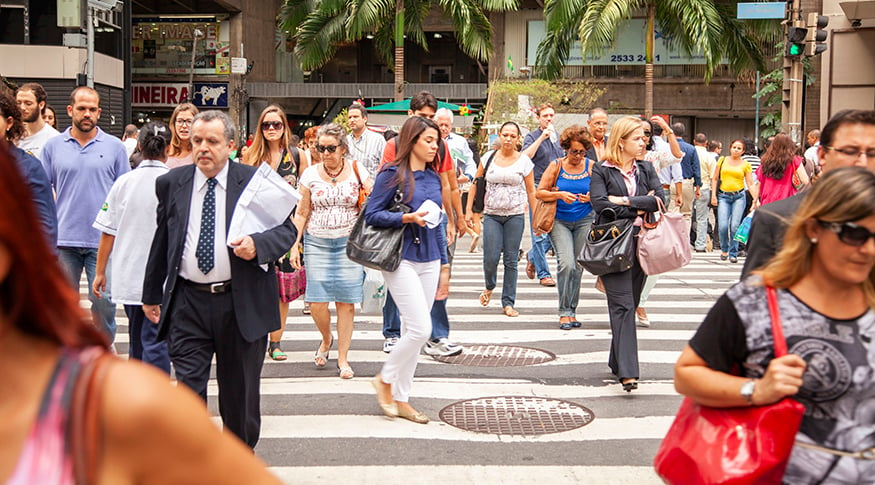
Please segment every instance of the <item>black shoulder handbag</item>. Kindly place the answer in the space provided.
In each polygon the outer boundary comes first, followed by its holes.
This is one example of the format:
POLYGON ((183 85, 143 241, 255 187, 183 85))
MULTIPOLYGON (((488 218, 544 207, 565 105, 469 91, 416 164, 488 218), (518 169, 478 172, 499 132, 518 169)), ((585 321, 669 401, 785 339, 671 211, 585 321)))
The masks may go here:
POLYGON ((617 219, 615 211, 611 208, 606 208, 599 213, 596 221, 592 224, 584 242, 583 248, 577 258, 578 264, 589 272, 598 276, 606 274, 626 271, 632 267, 634 258, 633 219, 617 219))
MULTIPOLYGON (((364 216, 369 200, 363 204, 358 218, 350 234, 346 248, 347 257, 352 261, 369 268, 391 272, 396 270, 401 263, 405 228, 407 224, 403 224, 399 227, 377 227, 366 223, 364 216)), ((409 213, 412 209, 402 202, 404 195, 398 187, 396 191, 394 198, 389 210, 395 212, 409 213)))
POLYGON ((493 151, 486 160, 483 167, 483 175, 474 179, 474 185, 476 188, 475 196, 472 205, 472 211, 475 213, 482 213, 484 209, 486 186, 486 174, 492 161, 497 151, 493 151))

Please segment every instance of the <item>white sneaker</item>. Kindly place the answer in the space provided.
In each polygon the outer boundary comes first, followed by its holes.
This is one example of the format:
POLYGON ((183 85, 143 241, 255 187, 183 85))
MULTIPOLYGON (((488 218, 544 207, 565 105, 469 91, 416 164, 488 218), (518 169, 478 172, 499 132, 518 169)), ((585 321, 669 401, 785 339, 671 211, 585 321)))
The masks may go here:
POLYGON ((427 355, 444 357, 458 355, 465 349, 460 345, 450 342, 447 338, 442 338, 435 342, 431 340, 427 341, 424 350, 427 355))
POLYGON ((398 337, 389 337, 391 338, 386 338, 383 345, 383 352, 387 353, 391 353, 391 352, 397 343, 398 343, 399 339, 398 337))

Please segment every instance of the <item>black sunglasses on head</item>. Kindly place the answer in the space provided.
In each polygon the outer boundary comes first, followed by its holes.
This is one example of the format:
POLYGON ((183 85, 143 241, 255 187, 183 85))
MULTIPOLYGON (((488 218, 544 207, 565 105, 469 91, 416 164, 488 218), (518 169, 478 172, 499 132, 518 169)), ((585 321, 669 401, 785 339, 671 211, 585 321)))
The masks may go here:
POLYGON ((321 153, 327 152, 331 153, 335 153, 335 152, 339 146, 340 145, 326 145, 328 146, 317 144, 315 147, 316 150, 321 153))
POLYGON ((840 241, 851 246, 857 247, 861 247, 871 238, 875 238, 875 234, 867 229, 852 222, 847 222, 843 223, 818 221, 821 226, 835 233, 840 241))

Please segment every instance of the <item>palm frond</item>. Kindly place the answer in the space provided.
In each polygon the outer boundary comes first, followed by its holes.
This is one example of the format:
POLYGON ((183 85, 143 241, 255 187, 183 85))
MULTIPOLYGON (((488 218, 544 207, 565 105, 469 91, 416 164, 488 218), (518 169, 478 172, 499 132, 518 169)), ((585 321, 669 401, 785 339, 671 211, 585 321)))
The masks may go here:
POLYGON ((618 31, 637 9, 641 8, 648 3, 643 0, 594 0, 587 3, 579 28, 578 33, 581 43, 581 49, 584 55, 590 54, 599 55, 614 44, 615 36, 618 31))
POLYGON ((310 12, 316 10, 319 0, 286 0, 282 5, 277 16, 277 25, 283 30, 293 34, 299 25, 306 19, 310 12))
POLYGON ((487 61, 492 52, 492 29, 488 18, 478 3, 474 0, 439 0, 439 4, 444 13, 453 23, 457 41, 461 50, 474 59, 481 61, 487 61))
POLYGON ((395 2, 391 0, 351 0, 348 2, 349 12, 347 30, 350 40, 358 40, 366 34, 377 30, 380 25, 394 20, 395 10, 395 2))
POLYGON ((656 17, 665 38, 667 38, 670 45, 681 50, 691 56, 701 53, 705 61, 705 79, 709 80, 716 68, 722 61, 724 54, 724 46, 726 38, 725 19, 721 18, 720 13, 712 0, 663 0, 656 3, 656 17))
POLYGON ((306 70, 319 68, 329 61, 334 55, 338 44, 346 40, 345 15, 326 15, 318 10, 311 13, 304 22, 299 25, 295 36, 296 40, 295 53, 300 61, 302 68, 306 70))

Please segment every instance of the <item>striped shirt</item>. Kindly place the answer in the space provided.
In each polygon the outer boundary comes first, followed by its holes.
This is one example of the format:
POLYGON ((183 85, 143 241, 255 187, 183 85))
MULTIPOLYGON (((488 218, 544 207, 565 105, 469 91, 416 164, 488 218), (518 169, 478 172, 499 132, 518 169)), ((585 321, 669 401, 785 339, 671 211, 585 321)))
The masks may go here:
POLYGON ((356 140, 355 136, 351 133, 347 135, 347 143, 351 158, 356 160, 364 166, 370 174, 375 174, 379 171, 381 158, 383 153, 386 142, 383 136, 366 128, 360 138, 356 140))

